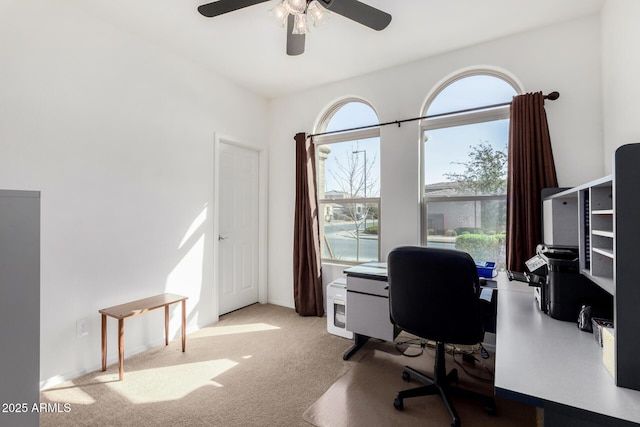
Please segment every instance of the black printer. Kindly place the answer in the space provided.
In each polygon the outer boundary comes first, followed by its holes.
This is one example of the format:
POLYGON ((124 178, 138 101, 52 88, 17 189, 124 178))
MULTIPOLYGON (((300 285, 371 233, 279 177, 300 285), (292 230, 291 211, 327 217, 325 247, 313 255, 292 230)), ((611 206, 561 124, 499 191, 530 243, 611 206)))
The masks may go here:
POLYGON ((581 274, 579 268, 579 255, 577 249, 549 247, 545 245, 538 245, 535 256, 528 260, 525 264, 530 271, 529 278, 530 285, 536 286, 535 295, 541 311, 558 320, 571 321, 576 321, 583 305, 589 306, 601 316, 611 318, 613 303, 612 296, 581 274))

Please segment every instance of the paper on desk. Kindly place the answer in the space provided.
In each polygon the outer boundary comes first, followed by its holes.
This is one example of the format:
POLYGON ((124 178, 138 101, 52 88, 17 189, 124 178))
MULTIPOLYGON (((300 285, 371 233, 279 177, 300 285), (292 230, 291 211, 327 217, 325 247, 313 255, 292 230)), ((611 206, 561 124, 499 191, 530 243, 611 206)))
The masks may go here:
POLYGON ((483 288, 481 290, 480 299, 482 299, 488 302, 491 302, 492 295, 493 291, 493 289, 483 288))

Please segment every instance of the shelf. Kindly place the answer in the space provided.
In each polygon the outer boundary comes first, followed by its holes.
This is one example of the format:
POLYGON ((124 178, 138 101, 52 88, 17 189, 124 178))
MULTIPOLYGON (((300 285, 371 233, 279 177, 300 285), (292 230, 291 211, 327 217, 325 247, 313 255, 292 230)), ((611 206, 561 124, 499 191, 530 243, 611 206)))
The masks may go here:
POLYGON ((613 201, 612 192, 613 194, 612 182, 607 182, 595 187, 590 187, 590 204, 592 212, 605 211, 613 211, 613 201))
POLYGON ((614 259, 614 255, 612 250, 611 249, 599 248, 593 247, 592 250, 597 253, 605 256, 609 258, 614 259))
POLYGON ((582 274, 591 280, 611 295, 615 296, 615 284, 614 279, 610 277, 596 276, 592 275, 589 270, 582 270, 582 274))
POLYGON ((561 198, 571 196, 576 193, 582 190, 587 190, 591 188, 591 187, 610 186, 612 185, 613 175, 608 175, 592 181, 560 192, 548 197, 548 199, 557 198, 561 198))
POLYGON ((606 209, 602 210, 596 210, 592 211, 592 214, 595 215, 613 215, 614 212, 613 209, 606 209))
POLYGON ((613 231, 599 230, 592 230, 592 234, 594 235, 611 238, 614 238, 614 234, 613 231))

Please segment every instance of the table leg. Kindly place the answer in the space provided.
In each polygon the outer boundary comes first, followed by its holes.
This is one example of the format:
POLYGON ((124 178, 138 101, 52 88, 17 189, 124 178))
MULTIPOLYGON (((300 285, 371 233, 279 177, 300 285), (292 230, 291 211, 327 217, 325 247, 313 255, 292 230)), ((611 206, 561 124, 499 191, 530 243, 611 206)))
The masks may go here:
POLYGON ((186 334, 186 300, 182 300, 181 304, 182 306, 182 330, 181 334, 182 342, 182 351, 185 352, 186 334))
POLYGON ((169 339, 168 341, 169 333, 169 304, 165 305, 165 345, 168 345, 169 339))
POLYGON ((124 373, 124 319, 118 319, 118 344, 119 350, 118 348, 119 355, 118 353, 119 375, 119 380, 122 381, 124 373))
POLYGON ((102 371, 106 371, 107 351, 107 322, 106 315, 102 313, 101 318, 101 343, 102 355, 101 353, 102 359, 102 371))

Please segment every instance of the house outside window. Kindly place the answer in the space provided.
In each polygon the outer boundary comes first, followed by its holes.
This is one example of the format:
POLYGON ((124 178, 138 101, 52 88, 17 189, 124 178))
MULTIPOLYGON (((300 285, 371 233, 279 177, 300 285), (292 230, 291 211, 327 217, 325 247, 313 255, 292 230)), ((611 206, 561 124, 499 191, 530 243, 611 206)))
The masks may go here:
MULTIPOLYGON (((320 211, 320 233, 323 261, 353 264, 379 260, 380 249, 379 234, 381 223, 380 200, 380 136, 379 127, 336 133, 314 137, 314 142, 317 152, 318 199, 320 211)), ((320 122, 319 133, 378 124, 377 114, 370 105, 360 100, 350 99, 341 102, 329 109, 320 122)))
POLYGON ((424 115, 431 118, 421 120, 422 142, 422 203, 421 236, 422 244, 431 247, 454 248, 470 253, 476 262, 495 262, 500 270, 505 266, 507 152, 510 108, 508 104, 518 92, 516 83, 507 77, 493 72, 476 71, 463 74, 448 80, 430 98, 424 115))

